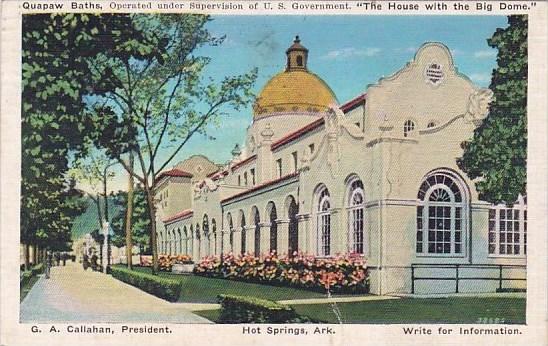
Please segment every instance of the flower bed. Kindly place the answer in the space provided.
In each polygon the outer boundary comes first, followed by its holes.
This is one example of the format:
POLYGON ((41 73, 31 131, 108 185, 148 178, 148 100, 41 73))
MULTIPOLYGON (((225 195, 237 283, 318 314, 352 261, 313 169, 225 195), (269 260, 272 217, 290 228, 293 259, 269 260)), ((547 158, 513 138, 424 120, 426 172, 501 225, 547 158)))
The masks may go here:
MULTIPOLYGON (((158 259, 159 265, 159 270, 168 272, 172 271, 172 266, 175 264, 192 264, 194 263, 189 255, 159 255, 158 259)), ((152 256, 142 256, 141 261, 141 266, 146 267, 152 267, 152 256)))
POLYGON ((204 276, 237 280, 275 285, 293 286, 320 291, 327 291, 341 293, 367 293, 369 288, 369 282, 367 270, 365 263, 361 257, 351 256, 340 256, 329 258, 317 258, 311 255, 298 254, 292 257, 280 256, 273 254, 258 258, 251 255, 239 255, 227 254, 221 259, 217 257, 205 257, 195 268, 195 274, 204 276))

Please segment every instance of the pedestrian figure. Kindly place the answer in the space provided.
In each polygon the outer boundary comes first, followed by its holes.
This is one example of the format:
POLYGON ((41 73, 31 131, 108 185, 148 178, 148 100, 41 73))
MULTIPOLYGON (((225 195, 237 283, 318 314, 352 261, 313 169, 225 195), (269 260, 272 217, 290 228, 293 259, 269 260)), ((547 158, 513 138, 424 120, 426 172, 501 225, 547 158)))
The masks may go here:
POLYGON ((94 253, 91 258, 91 265, 93 270, 96 271, 98 270, 98 264, 97 262, 98 258, 96 254, 94 253))
POLYGON ((63 253, 62 258, 63 266, 66 266, 66 260, 68 255, 65 253, 63 253))
POLYGON ((52 262, 52 255, 50 251, 48 251, 46 257, 46 262, 45 275, 46 279, 49 279, 50 277, 50 270, 52 262))
POLYGON ((83 259, 83 266, 84 270, 87 270, 90 265, 89 260, 89 258, 87 254, 84 254, 83 259))

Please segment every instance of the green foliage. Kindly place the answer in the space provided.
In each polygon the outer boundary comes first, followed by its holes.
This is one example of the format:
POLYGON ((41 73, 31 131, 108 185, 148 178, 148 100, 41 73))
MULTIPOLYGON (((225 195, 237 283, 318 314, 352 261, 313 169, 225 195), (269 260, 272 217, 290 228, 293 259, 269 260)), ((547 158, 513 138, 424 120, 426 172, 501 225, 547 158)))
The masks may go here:
POLYGON ((298 315, 292 307, 267 300, 248 296, 219 295, 219 302, 221 305, 221 311, 217 323, 299 323, 314 322, 308 318, 298 315))
POLYGON ((499 28, 488 41, 489 46, 498 49, 497 61, 498 65, 493 72, 490 88, 494 93, 494 100, 491 104, 489 115, 475 131, 472 141, 463 143, 464 154, 457 162, 460 168, 467 173, 471 179, 476 179, 476 187, 481 199, 494 203, 503 203, 512 204, 517 200, 519 194, 526 195, 527 130, 527 90, 528 50, 527 46, 528 28, 527 16, 508 16, 509 27, 503 29, 499 28))
MULTIPOLYGON (((141 186, 137 186, 134 191, 132 222, 131 220, 132 230, 132 239, 133 245, 148 246, 150 241, 149 233, 150 222, 147 202, 145 193, 141 186)), ((125 236, 127 201, 127 191, 120 191, 113 196, 113 204, 121 211, 113 217, 111 224, 114 234, 112 238, 112 243, 117 247, 125 246, 126 240, 125 236)))
MULTIPOLYGON (((158 42, 135 28, 129 15, 55 14, 23 15, 22 32, 22 174, 21 199, 21 241, 57 250, 66 250, 70 243, 70 228, 75 216, 79 215, 83 210, 82 204, 73 188, 69 186, 66 175, 71 155, 80 153, 84 148, 84 142, 103 130, 104 123, 96 114, 88 112, 84 100, 87 95, 107 92, 116 86, 105 81, 99 88, 91 83, 90 59, 100 52, 126 60, 132 57, 141 58, 145 56, 158 54, 158 42)), ((108 77, 107 70, 101 74, 108 77)))
POLYGON ((182 288, 179 281, 148 274, 142 272, 134 271, 119 267, 111 267, 111 273, 114 278, 129 284, 158 297, 174 302, 178 300, 182 288))

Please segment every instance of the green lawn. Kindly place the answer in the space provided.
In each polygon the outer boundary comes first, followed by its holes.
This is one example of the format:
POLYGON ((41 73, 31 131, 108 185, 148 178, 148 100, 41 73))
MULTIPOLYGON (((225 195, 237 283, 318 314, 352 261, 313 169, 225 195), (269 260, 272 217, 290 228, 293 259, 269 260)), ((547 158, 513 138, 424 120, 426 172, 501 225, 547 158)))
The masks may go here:
MULTIPOLYGON (((337 304, 341 312, 344 323, 359 323, 370 324, 393 323, 478 323, 479 318, 493 320, 498 318, 500 323, 511 324, 525 324, 525 299, 517 298, 484 298, 456 297, 450 298, 427 299, 423 298, 409 298, 389 300, 342 303, 337 304)), ((311 304, 309 305, 297 305, 293 306, 298 313, 314 319, 330 323, 339 323, 330 304, 311 304)), ((195 313, 213 321, 217 320, 220 310, 196 311, 195 313)))
MULTIPOLYGON (((222 294, 243 295, 276 301, 279 300, 317 298, 326 297, 322 293, 287 287, 279 287, 221 279, 209 278, 192 275, 181 275, 162 272, 158 275, 181 281, 182 287, 182 292, 178 302, 207 303, 217 303, 217 295, 222 294)), ((150 272, 150 268, 134 267, 134 270, 146 272, 150 272)))

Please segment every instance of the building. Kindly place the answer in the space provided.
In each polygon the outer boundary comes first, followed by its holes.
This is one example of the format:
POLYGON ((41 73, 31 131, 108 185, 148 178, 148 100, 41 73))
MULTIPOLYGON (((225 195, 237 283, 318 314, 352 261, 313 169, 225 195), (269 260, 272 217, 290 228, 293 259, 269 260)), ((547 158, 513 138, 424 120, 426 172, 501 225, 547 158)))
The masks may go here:
POLYGON ((456 159, 462 155, 461 142, 471 138, 475 129, 487 115, 492 91, 478 87, 457 71, 448 48, 441 43, 426 43, 416 53, 415 57, 402 69, 368 87, 363 94, 341 105, 328 85, 308 69, 308 51, 297 38, 287 50, 286 68, 266 84, 258 96, 243 148, 234 147, 232 160, 222 167, 201 156, 193 156, 161 174, 157 191, 159 252, 165 254, 189 253, 196 259, 208 255, 248 252, 258 256, 266 252, 291 253, 297 250, 321 256, 348 253, 364 255, 370 268, 371 292, 378 294, 416 292, 455 292, 455 280, 425 280, 424 277, 447 278, 460 277, 459 291, 494 291, 498 288, 524 287, 525 281, 498 281, 499 276, 523 279, 525 275, 526 251, 526 201, 521 198, 512 208, 491 205, 479 199, 473 183, 456 165, 456 159))

